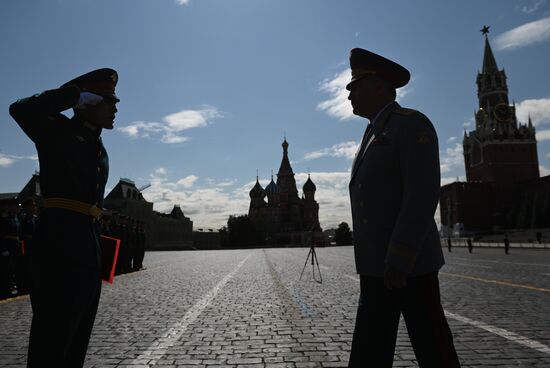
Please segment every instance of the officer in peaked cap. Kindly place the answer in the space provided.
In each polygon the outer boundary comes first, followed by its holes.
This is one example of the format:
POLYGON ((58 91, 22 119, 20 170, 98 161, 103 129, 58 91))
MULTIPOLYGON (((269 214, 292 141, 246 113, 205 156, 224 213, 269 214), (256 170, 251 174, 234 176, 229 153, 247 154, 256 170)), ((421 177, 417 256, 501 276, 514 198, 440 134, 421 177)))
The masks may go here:
POLYGON ((102 129, 113 129, 118 99, 115 93, 118 76, 116 70, 103 68, 82 75, 57 88, 16 101, 10 107, 10 113, 25 133, 36 144, 40 165, 40 180, 43 197, 43 209, 36 235, 39 245, 33 251, 32 263, 31 298, 33 313, 27 367, 82 367, 94 322, 101 291, 99 232, 98 218, 103 205, 104 191, 108 176, 108 156, 101 140, 102 129), (73 108, 74 116, 70 119, 60 112, 73 108))
POLYGON ((420 367, 460 367, 448 324, 440 303, 438 273, 444 261, 434 215, 439 198, 440 172, 437 134, 430 120, 418 111, 401 107, 396 101, 396 89, 405 86, 411 77, 408 70, 394 62, 367 50, 356 48, 350 54, 352 78, 347 87, 354 114, 370 120, 353 163, 349 187, 353 220, 355 260, 357 272, 360 276, 360 296, 349 367, 392 367, 400 314, 403 314, 414 350, 420 367))

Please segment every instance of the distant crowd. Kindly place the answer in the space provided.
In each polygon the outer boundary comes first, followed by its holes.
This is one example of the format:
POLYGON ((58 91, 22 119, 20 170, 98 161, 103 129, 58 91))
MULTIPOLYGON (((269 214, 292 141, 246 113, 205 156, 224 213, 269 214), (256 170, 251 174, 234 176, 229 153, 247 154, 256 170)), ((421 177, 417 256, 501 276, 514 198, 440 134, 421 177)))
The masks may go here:
POLYGON ((116 266, 115 275, 137 271, 143 268, 143 262, 145 253, 146 241, 146 234, 143 222, 124 215, 112 214, 114 215, 104 216, 100 219, 100 229, 101 235, 112 237, 121 240, 116 266))
MULTIPOLYGON (((0 217, 0 299, 28 294, 31 283, 31 263, 33 250, 42 245, 37 244, 36 235, 39 226, 40 216, 35 200, 31 198, 24 201, 21 205, 17 199, 6 201, 0 217)), ((99 223, 101 235, 120 239, 120 246, 117 259, 115 275, 137 271, 143 268, 146 243, 146 235, 144 223, 133 218, 115 213, 108 213, 101 217, 99 223)))

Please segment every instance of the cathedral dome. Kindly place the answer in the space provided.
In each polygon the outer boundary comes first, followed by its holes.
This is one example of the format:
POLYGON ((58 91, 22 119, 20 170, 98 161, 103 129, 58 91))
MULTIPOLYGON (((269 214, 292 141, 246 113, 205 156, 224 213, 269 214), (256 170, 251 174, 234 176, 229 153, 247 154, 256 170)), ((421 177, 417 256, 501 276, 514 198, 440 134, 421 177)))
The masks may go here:
POLYGON ((312 192, 316 191, 316 186, 315 186, 308 173, 308 178, 303 187, 303 191, 306 192, 312 192))
POLYGON ((257 181, 255 185, 251 190, 249 193, 250 197, 253 198, 261 198, 263 199, 266 195, 266 193, 262 186, 260 184, 258 179, 257 177, 257 181))
POLYGON ((266 186, 265 191, 268 194, 266 195, 274 194, 278 192, 278 190, 277 186, 272 177, 271 180, 271 182, 266 186))

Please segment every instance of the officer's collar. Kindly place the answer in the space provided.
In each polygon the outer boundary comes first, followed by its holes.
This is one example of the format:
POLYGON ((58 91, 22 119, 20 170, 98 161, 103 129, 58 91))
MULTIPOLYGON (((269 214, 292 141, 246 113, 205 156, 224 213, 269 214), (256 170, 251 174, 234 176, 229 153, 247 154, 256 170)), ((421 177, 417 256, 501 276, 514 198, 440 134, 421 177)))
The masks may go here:
POLYGON ((392 111, 396 109, 400 105, 395 101, 391 101, 382 108, 371 121, 373 128, 378 132, 382 125, 383 126, 389 115, 392 111))

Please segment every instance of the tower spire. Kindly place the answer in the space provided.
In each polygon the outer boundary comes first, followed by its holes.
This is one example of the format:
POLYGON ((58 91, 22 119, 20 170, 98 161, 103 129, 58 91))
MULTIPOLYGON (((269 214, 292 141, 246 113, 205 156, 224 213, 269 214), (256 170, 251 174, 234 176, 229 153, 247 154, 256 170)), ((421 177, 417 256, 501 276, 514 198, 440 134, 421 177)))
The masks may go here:
POLYGON ((489 73, 498 71, 497 63, 492 51, 487 35, 489 31, 490 26, 485 26, 480 30, 485 37, 485 46, 483 62, 482 73, 489 73))
POLYGON ((285 136, 283 143, 282 142, 283 152, 283 157, 279 171, 278 175, 285 174, 293 174, 290 164, 288 156, 288 147, 289 145, 285 136))

